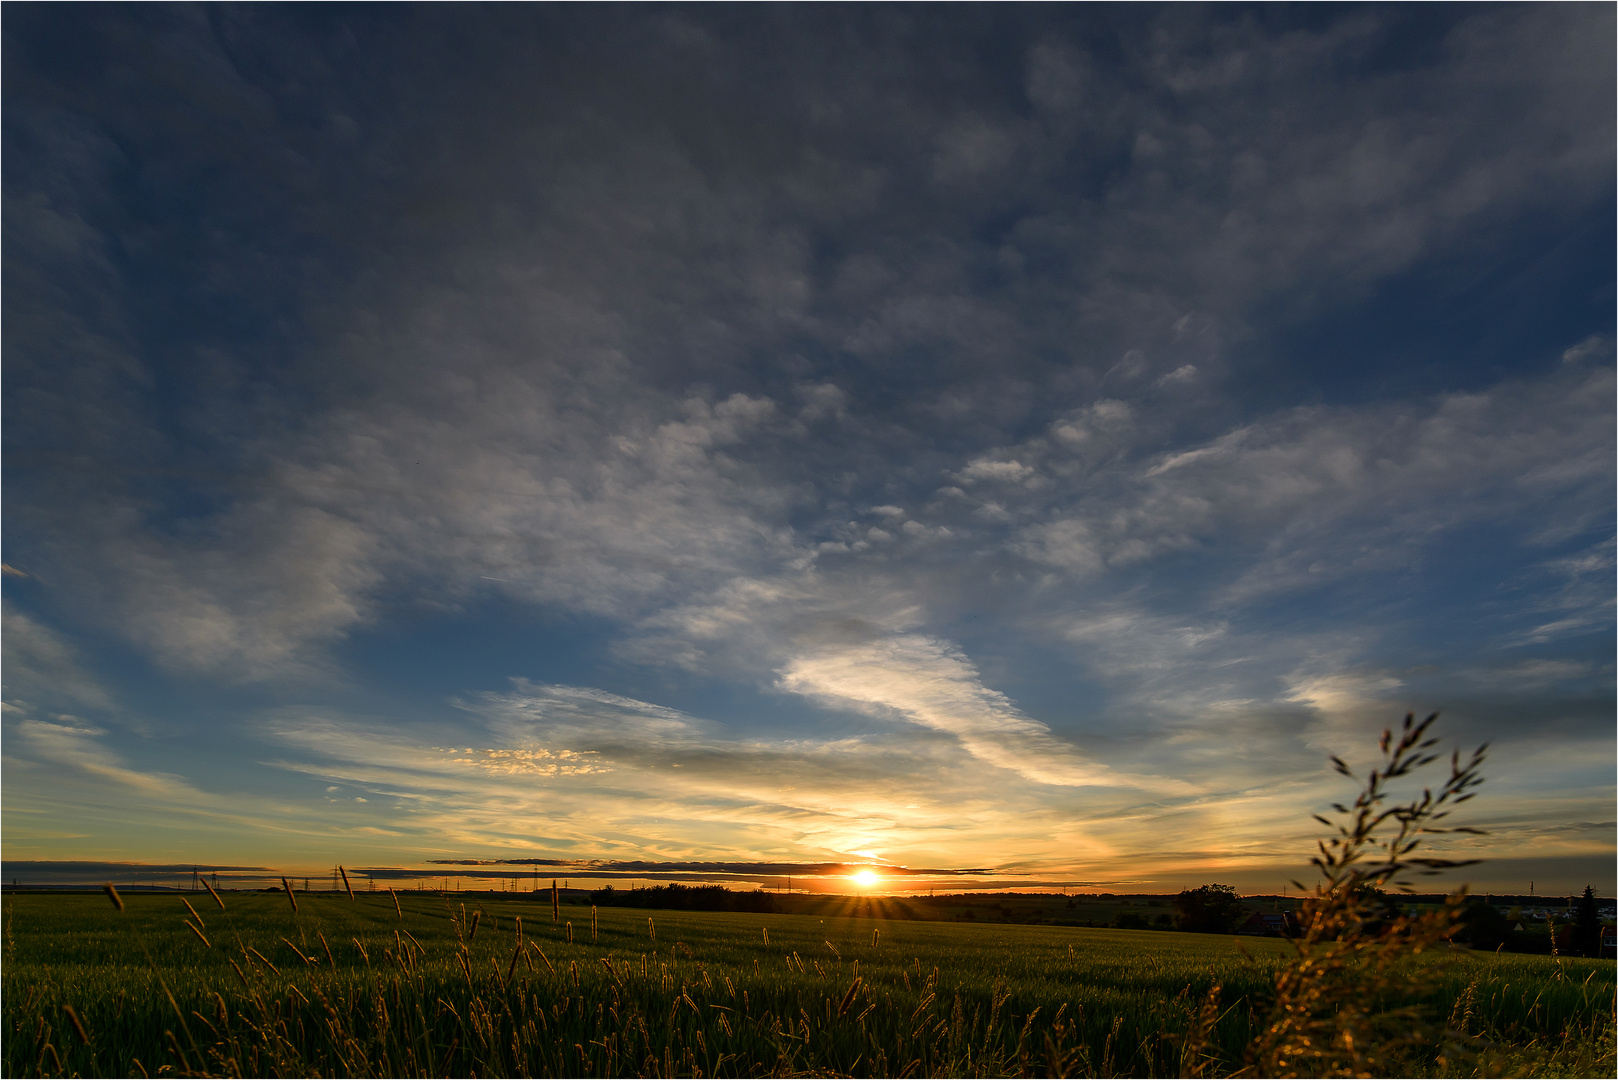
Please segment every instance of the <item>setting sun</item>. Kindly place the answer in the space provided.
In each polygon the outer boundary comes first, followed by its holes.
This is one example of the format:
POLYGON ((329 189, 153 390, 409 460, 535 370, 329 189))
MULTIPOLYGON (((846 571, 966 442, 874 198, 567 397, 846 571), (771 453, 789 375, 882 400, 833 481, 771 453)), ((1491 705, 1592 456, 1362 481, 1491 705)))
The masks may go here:
POLYGON ((853 879, 856 885, 863 888, 868 888, 874 885, 878 879, 878 875, 873 871, 868 869, 864 869, 857 872, 853 875, 853 879))

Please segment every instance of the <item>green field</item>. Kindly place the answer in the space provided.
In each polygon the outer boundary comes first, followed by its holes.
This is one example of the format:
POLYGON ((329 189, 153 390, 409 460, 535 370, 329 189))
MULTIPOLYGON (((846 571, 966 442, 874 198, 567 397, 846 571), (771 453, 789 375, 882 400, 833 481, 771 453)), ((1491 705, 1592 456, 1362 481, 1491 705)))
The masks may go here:
MULTIPOLYGON (((183 923, 188 913, 180 895, 128 895, 121 913, 99 894, 15 894, 5 897, 4 1075, 568 1076, 667 1075, 1168 1075, 1236 1070, 1289 945, 1277 940, 1048 926, 990 925, 791 915, 599 910, 564 905, 555 924, 548 901, 402 895, 402 920, 386 894, 299 894, 296 914, 283 893, 225 893, 223 912, 202 892, 186 895, 204 921, 208 945, 183 923), (1221 1015, 1200 1061, 1185 1053, 1184 1034, 1214 984, 1221 986, 1221 1015), (82 1040, 65 1007, 82 1019, 82 1040)), ((1434 958, 1427 1008, 1495 1044, 1493 1059, 1411 1060, 1410 1070, 1608 1076, 1612 1070, 1613 962, 1457 951, 1434 958)))

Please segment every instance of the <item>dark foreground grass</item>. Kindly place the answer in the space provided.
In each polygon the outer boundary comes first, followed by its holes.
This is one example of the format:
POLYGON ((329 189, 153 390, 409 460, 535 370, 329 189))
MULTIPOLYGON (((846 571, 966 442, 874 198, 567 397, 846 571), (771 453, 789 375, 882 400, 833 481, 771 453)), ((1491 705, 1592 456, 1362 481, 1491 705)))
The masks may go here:
MULTIPOLYGON (((204 920, 207 944, 183 923, 190 914, 177 894, 129 896, 121 913, 100 895, 16 895, 5 898, 4 1075, 480 1076, 971 1075, 1222 1075, 1240 1069, 1288 946, 1280 941, 1064 927, 981 926, 805 916, 599 910, 565 907, 554 924, 549 903, 401 896, 402 919, 387 895, 300 894, 296 914, 283 894, 225 894, 222 912, 204 892, 187 897, 204 920), (1222 1002, 1204 1041, 1187 1039, 1214 984, 1222 1002)), ((1426 1006, 1475 1039, 1469 1054, 1429 1052, 1403 1063, 1408 1074, 1611 1075, 1613 962, 1457 952, 1414 960, 1432 967, 1426 1006)))

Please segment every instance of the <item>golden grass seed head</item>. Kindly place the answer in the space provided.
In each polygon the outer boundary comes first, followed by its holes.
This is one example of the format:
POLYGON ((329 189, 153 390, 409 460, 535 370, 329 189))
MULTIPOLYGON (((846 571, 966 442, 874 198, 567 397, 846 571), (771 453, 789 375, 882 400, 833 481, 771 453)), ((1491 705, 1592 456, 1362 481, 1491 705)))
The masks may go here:
POLYGON ((70 1022, 82 1045, 89 1045, 90 1038, 81 1019, 72 1005, 63 1005, 62 1010, 70 1022))

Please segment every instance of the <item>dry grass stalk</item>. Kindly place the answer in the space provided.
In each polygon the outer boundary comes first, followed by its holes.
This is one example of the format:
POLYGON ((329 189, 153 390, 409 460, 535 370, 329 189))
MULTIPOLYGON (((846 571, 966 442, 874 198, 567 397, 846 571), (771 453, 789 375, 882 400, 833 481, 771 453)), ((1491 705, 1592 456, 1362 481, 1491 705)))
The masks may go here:
POLYGON ((256 958, 278 976, 280 975, 279 969, 266 957, 254 947, 249 946, 246 951, 256 958))
POLYGON ((509 983, 513 977, 517 961, 522 952, 522 945, 519 937, 513 951, 506 975, 506 982, 509 983))
POLYGON ((355 897, 344 867, 340 865, 338 868, 346 891, 350 899, 355 899, 355 897))
MULTIPOLYGON (((1464 763, 1452 754, 1450 775, 1435 794, 1430 788, 1407 802, 1389 804, 1388 785, 1437 760, 1427 733, 1437 713, 1418 724, 1408 714, 1398 739, 1385 730, 1380 744, 1384 762, 1368 774, 1353 806, 1334 805, 1339 822, 1316 816, 1338 834, 1318 844, 1319 853, 1312 861, 1323 879, 1301 910, 1304 928, 1293 961, 1278 974, 1274 1002, 1266 1028, 1248 1048, 1247 1065, 1238 1076, 1359 1076, 1399 1074, 1403 1064, 1399 1054, 1417 1046, 1431 1046, 1447 1038, 1441 1024, 1436 1028, 1413 1006, 1379 1011, 1378 1002, 1417 998, 1435 976, 1429 965, 1414 967, 1404 961, 1447 940, 1458 927, 1464 886, 1436 911, 1397 913, 1379 894, 1386 884, 1410 893, 1410 873, 1427 875, 1477 862, 1412 854, 1428 835, 1481 832, 1475 828, 1439 826, 1455 806, 1474 797, 1487 747, 1481 747, 1464 763)), ((1358 780, 1339 758, 1331 758, 1337 773, 1358 780)))
POLYGON ((559 890, 556 881, 553 879, 551 889, 552 910, 553 924, 559 921, 559 890))
POLYGON ((104 884, 103 888, 105 893, 111 902, 120 913, 124 910, 124 904, 114 885, 109 882, 104 884))
POLYGON ((291 905, 294 914, 298 914, 298 905, 294 894, 287 879, 282 876, 281 881, 285 892, 291 905))
POLYGON ((200 916, 186 898, 182 897, 182 902, 187 908, 191 915, 196 920, 197 926, 205 928, 205 923, 200 916))
POLYGON ((201 879, 203 884, 221 910, 224 910, 225 906, 222 900, 219 896, 206 877, 201 879))
POLYGON ((845 1015, 850 1005, 853 1001, 863 981, 861 977, 856 976, 843 996, 837 1010, 838 1017, 845 1015))
POLYGON ((185 925, 201 940, 205 947, 211 948, 211 944, 199 927, 186 919, 185 925))
POLYGON ((312 958, 304 954, 303 950, 291 942, 283 935, 280 939, 308 966, 312 967, 314 962, 312 958))
POLYGON ((437 1071, 437 1075, 449 1075, 449 1068, 450 1062, 454 1060, 455 1052, 459 1049, 460 1041, 458 1036, 453 1038, 451 1043, 447 1050, 437 1071))
POLYGON ((390 887, 388 890, 389 894, 393 901, 398 919, 402 922, 402 911, 395 891, 390 887))
POLYGON ((1180 1041, 1178 1057, 1179 1061, 1178 1075, 1182 1077, 1203 1077, 1214 1073, 1217 1063, 1217 1056, 1214 1052, 1214 1035, 1217 1024, 1222 1015, 1220 1008, 1221 985, 1215 984, 1207 993, 1192 1024, 1180 1041))
POLYGON ((82 1021, 74 1007, 70 1005, 64 1005, 61 1009, 68 1019, 82 1045, 89 1046, 90 1038, 82 1021))

